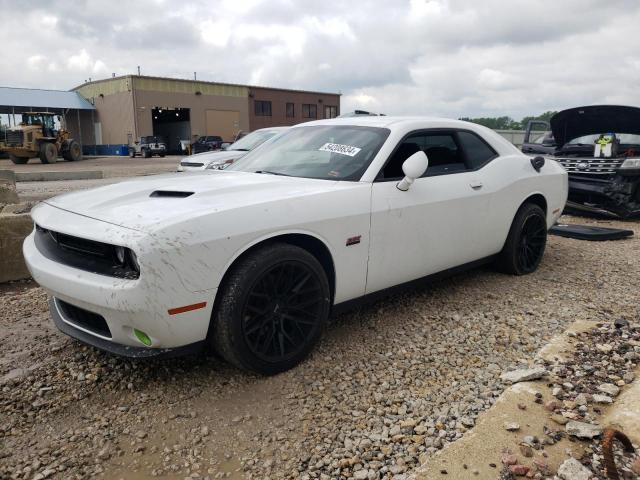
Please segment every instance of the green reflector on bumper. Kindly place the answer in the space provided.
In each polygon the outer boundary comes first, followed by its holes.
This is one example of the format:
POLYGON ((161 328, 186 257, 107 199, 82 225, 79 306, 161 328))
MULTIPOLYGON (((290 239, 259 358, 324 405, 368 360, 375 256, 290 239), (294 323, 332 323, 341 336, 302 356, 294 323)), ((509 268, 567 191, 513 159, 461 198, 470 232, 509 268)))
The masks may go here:
POLYGON ((148 335, 140 330, 134 329, 134 333, 138 340, 146 346, 151 346, 152 342, 148 335))

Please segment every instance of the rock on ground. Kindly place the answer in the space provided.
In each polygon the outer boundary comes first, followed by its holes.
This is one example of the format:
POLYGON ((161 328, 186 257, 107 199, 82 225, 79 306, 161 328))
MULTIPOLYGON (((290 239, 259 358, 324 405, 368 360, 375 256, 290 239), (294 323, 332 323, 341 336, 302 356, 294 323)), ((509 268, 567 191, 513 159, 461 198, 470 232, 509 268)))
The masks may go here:
POLYGON ((592 472, 584 466, 577 460, 573 458, 569 458, 562 463, 559 468, 557 473, 559 477, 563 480, 589 480, 593 478, 592 472))

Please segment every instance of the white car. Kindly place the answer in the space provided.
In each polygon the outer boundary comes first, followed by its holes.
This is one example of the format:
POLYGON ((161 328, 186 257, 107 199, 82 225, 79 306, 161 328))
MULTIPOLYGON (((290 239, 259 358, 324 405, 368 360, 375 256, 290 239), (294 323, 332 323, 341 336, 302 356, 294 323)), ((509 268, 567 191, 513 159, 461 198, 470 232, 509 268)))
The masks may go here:
POLYGON ((274 136, 288 129, 290 127, 271 127, 257 130, 243 137, 230 145, 225 150, 210 152, 205 152, 187 157, 180 162, 177 172, 190 171, 198 171, 208 169, 223 169, 232 163, 274 136))
POLYGON ((60 330, 81 341, 117 354, 132 356, 175 355, 211 347, 238 367, 268 375, 294 367, 313 349, 330 314, 398 286, 493 261, 503 271, 518 275, 535 271, 545 251, 547 231, 561 214, 567 197, 567 174, 557 162, 526 156, 498 134, 479 125, 453 120, 424 118, 356 117, 304 123, 289 130, 223 170, 209 170, 198 174, 153 176, 60 196, 39 204, 31 211, 36 227, 24 242, 24 256, 34 279, 49 292, 52 318, 60 330))

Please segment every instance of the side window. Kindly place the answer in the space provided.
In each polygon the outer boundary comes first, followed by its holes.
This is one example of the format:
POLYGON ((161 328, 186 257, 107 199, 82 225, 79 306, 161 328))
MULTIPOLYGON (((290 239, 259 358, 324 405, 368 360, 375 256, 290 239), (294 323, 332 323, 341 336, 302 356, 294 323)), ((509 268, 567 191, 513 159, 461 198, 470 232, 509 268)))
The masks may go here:
POLYGON ((458 132, 458 137, 462 148, 466 155, 469 166, 469 168, 474 169, 481 167, 489 161, 497 156, 497 153, 487 144, 474 133, 463 131, 458 132))
POLYGON ((407 158, 418 151, 423 151, 429 159, 429 166, 424 176, 430 176, 467 170, 464 159, 455 137, 455 132, 427 132, 414 134, 406 138, 397 148, 383 169, 378 178, 390 179, 403 178, 402 165, 407 158))

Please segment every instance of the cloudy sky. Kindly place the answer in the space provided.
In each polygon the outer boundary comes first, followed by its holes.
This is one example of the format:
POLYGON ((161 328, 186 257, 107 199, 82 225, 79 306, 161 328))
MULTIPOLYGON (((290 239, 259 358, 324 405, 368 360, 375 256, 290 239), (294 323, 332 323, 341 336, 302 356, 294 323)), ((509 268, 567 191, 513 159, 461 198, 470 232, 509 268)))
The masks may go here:
POLYGON ((426 114, 452 117, 509 115, 515 118, 578 105, 604 103, 640 105, 640 0, 237 0, 202 1, 136 0, 0 0, 0 85, 61 89, 70 89, 87 79, 134 73, 138 64, 146 75, 192 78, 194 70, 202 80, 342 92, 342 111, 363 108, 390 114, 426 114))

